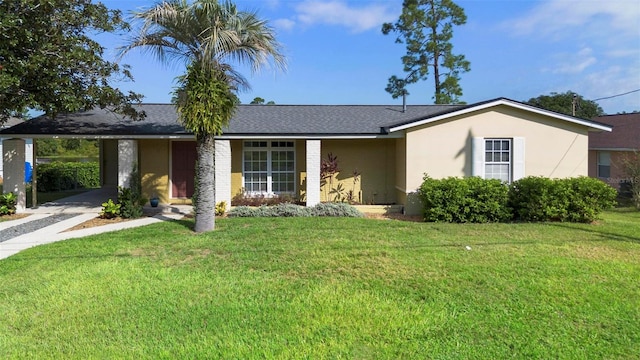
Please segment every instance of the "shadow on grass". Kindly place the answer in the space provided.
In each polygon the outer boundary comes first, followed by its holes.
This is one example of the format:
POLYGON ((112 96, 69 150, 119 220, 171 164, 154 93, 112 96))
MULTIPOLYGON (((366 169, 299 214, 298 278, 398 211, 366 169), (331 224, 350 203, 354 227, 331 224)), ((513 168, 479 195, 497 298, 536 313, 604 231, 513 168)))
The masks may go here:
POLYGON ((171 222, 182 226, 191 231, 193 231, 195 225, 193 220, 191 219, 177 219, 165 216, 161 214, 155 216, 154 217, 163 221, 171 222))
POLYGON ((608 240, 629 242, 636 243, 640 244, 640 236, 633 236, 609 232, 595 226, 589 227, 576 227, 566 223, 548 223, 549 226, 552 226, 584 232, 591 234, 595 234, 599 235, 608 240))

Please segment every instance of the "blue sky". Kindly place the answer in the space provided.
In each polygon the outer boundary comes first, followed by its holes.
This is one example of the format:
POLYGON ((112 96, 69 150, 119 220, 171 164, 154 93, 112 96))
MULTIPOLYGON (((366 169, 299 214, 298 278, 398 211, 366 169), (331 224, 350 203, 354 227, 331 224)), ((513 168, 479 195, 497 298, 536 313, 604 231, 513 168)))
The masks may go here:
MULTIPOLYGON (((588 99, 603 98, 640 89, 640 2, 636 0, 543 0, 458 0, 457 4, 465 9, 468 24, 454 28, 454 53, 464 54, 471 63, 471 71, 461 75, 462 100, 471 103, 499 97, 505 97, 520 101, 552 92, 574 91, 588 99)), ((257 96, 283 104, 401 104, 401 99, 393 99, 384 89, 390 75, 402 75, 400 58, 405 52, 404 45, 394 43, 395 36, 381 34, 381 23, 395 21, 401 12, 402 1, 291 0, 235 1, 240 9, 255 10, 275 28, 288 62, 287 71, 283 72, 268 67, 255 74, 242 67, 238 67, 251 83, 251 90, 239 94, 242 103, 248 103, 257 96)), ((118 84, 121 88, 145 94, 144 102, 169 103, 175 77, 184 71, 184 65, 165 66, 142 51, 134 51, 125 56, 122 62, 131 65, 135 83, 118 84)), ((607 113, 640 110, 640 90, 630 94, 597 101, 607 113)), ((433 79, 409 86, 408 104, 433 104, 433 79)), ((126 11, 150 6, 155 2, 144 0, 123 1, 106 0, 106 6, 126 11)), ((102 36, 98 39, 107 49, 104 55, 110 59, 115 57, 114 48, 125 43, 127 36, 102 36)))

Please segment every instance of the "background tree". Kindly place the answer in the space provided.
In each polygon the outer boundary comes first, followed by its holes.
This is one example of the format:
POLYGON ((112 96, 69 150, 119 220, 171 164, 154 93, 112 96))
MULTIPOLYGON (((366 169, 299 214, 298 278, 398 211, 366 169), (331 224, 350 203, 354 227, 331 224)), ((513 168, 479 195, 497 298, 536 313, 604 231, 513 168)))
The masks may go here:
POLYGON ((195 135, 197 152, 195 202, 195 232, 214 230, 215 224, 215 166, 214 162, 215 146, 214 136, 220 134, 231 118, 239 102, 235 92, 248 86, 248 81, 232 68, 231 63, 248 64, 254 71, 271 62, 283 70, 285 62, 273 30, 264 20, 260 20, 255 13, 238 11, 234 3, 211 0, 197 0, 190 4, 185 0, 169 0, 158 4, 151 8, 134 13, 134 18, 142 23, 139 34, 120 50, 122 55, 135 48, 147 49, 162 62, 177 60, 187 64, 186 74, 178 78, 179 84, 173 97, 182 124, 195 135))
POLYGON ((404 0, 402 13, 395 23, 383 23, 381 32, 386 35, 392 32, 397 33, 396 43, 406 43, 406 54, 401 58, 406 76, 391 76, 385 90, 395 98, 408 94, 406 85, 427 79, 431 69, 435 87, 434 100, 436 104, 460 103, 459 97, 462 96, 462 89, 459 83, 460 74, 470 70, 470 64, 463 55, 456 55, 452 53, 453 46, 451 42, 454 25, 462 25, 466 23, 466 16, 463 9, 450 0, 404 0))
POLYGON ((143 116, 135 111, 131 103, 140 101, 141 95, 130 92, 125 94, 110 84, 118 80, 133 80, 127 68, 103 59, 103 48, 87 35, 103 32, 114 32, 128 30, 130 26, 122 19, 120 11, 109 10, 102 4, 92 4, 90 0, 1 0, 0 5, 0 121, 6 120, 8 116, 22 113, 28 108, 44 111, 48 116, 54 116, 58 113, 88 110, 97 106, 110 108, 136 118, 143 116))
MULTIPOLYGON (((251 104, 264 105, 266 100, 260 97, 256 97, 249 103, 251 104)), ((273 101, 271 100, 267 102, 266 101, 266 105, 273 105, 277 104, 273 101)))
POLYGON ((553 92, 548 95, 543 95, 530 99, 525 103, 544 109, 549 110, 568 115, 570 115, 585 119, 592 119, 598 116, 604 115, 604 111, 596 102, 589 100, 585 100, 582 96, 572 92, 571 90, 564 93, 559 93, 553 92))
POLYGON ((637 210, 640 210, 640 149, 635 150, 631 153, 626 154, 622 159, 622 170, 628 181, 630 186, 632 202, 634 206, 637 210))

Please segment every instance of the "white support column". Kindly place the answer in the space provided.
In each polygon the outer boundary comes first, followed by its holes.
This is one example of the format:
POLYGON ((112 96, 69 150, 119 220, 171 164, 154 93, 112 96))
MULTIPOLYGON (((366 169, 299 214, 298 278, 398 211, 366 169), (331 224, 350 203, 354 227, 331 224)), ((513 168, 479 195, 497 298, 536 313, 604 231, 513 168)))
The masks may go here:
POLYGON ((130 185, 130 181, 131 173, 134 167, 137 166, 138 154, 138 147, 137 140, 118 140, 118 186, 128 188, 130 185))
POLYGON ((3 141, 3 161, 4 165, 3 192, 7 193, 11 192, 17 195, 16 212, 24 212, 26 208, 25 164, 25 141, 22 139, 7 139, 3 141))
POLYGON ((320 182, 321 152, 321 140, 306 140, 306 187, 307 185, 306 194, 306 206, 314 206, 320 202, 320 191, 321 187, 320 182))
POLYGON ((231 206, 231 160, 232 152, 229 140, 215 140, 215 199, 216 203, 224 201, 227 205, 227 209, 231 206))

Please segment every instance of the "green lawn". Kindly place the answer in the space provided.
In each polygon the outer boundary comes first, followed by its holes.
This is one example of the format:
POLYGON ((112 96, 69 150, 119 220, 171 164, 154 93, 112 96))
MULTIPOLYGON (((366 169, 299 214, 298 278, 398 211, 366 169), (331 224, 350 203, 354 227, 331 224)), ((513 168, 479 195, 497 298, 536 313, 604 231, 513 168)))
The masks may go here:
POLYGON ((213 234, 193 235, 190 221, 173 222, 37 247, 0 261, 0 352, 3 358, 86 358, 213 359, 218 358, 399 359, 504 359, 637 359, 640 349, 640 212, 607 212, 600 224, 501 224, 479 225, 430 224, 380 220, 309 218, 289 219, 220 219, 213 234))

